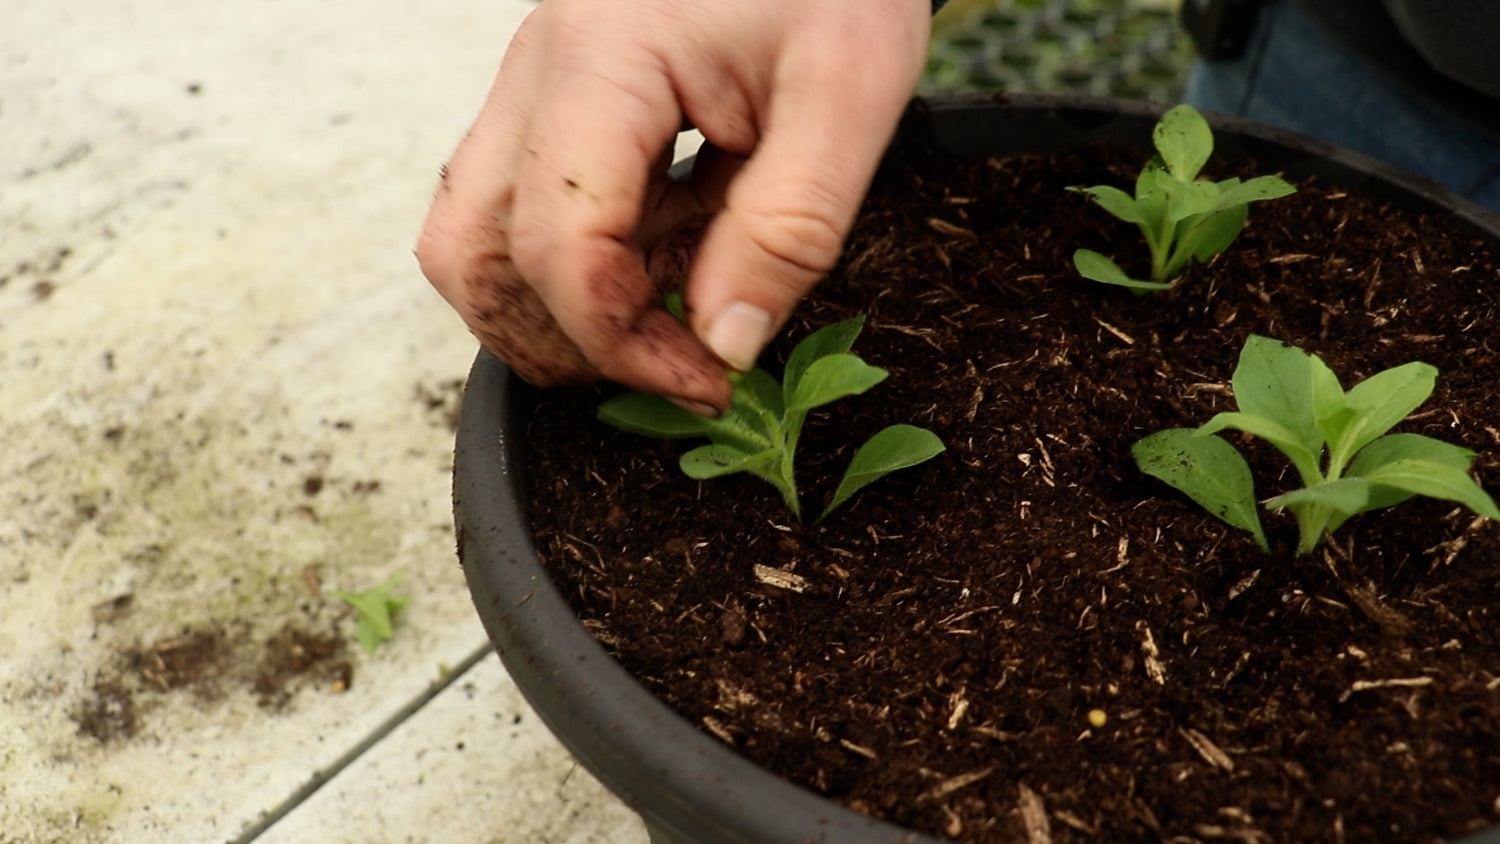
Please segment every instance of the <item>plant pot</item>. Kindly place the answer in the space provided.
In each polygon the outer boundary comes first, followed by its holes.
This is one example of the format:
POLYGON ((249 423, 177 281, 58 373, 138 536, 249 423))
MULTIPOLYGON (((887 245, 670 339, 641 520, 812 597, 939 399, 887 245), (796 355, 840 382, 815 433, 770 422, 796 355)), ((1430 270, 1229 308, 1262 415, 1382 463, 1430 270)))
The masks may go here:
MULTIPOLYGON (((454 488, 458 550, 478 612, 507 669, 538 714, 578 760, 644 819, 654 842, 903 842, 934 842, 938 839, 866 816, 791 783, 754 764, 663 703, 625 670, 581 623, 537 554, 528 510, 528 419, 539 393, 510 375, 502 364, 481 351, 470 374, 458 428, 454 488)), ((1098 141, 1148 155, 1151 129, 1161 110, 1149 104, 1078 98, 1022 97, 930 99, 911 110, 894 143, 895 156, 908 144, 930 144, 953 154, 978 157, 1075 149, 1098 141)), ((1215 158, 1254 158, 1261 170, 1362 191, 1445 218, 1500 248, 1500 218, 1384 164, 1310 139, 1242 121, 1215 118, 1215 158)), ((1471 842, 1500 842, 1500 827, 1474 834, 1471 842)))

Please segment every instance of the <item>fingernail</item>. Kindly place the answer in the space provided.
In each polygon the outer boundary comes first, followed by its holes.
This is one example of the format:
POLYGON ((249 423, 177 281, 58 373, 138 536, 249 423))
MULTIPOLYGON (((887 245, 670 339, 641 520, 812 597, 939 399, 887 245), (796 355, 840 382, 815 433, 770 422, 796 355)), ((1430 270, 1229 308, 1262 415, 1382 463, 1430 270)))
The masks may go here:
POLYGON ((713 406, 690 399, 669 396, 665 397, 674 404, 690 412, 709 419, 717 419, 720 415, 719 410, 713 406))
POLYGON ((764 344, 768 341, 772 323, 771 315, 760 308, 741 302, 733 302, 722 309, 708 328, 704 341, 710 350, 723 362, 738 371, 747 371, 754 366, 764 344))

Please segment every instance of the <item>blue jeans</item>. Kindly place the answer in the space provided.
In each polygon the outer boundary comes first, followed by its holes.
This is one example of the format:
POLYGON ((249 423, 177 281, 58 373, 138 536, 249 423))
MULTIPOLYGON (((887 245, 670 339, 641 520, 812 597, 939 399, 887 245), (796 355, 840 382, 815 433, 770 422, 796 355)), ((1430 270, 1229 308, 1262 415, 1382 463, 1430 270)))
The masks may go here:
POLYGON ((1348 53, 1289 2, 1271 2, 1261 8, 1253 35, 1243 56, 1233 61, 1195 63, 1184 100, 1200 109, 1231 114, 1310 135, 1378 158, 1438 183, 1500 214, 1500 140, 1431 108, 1389 83, 1357 56, 1348 53))

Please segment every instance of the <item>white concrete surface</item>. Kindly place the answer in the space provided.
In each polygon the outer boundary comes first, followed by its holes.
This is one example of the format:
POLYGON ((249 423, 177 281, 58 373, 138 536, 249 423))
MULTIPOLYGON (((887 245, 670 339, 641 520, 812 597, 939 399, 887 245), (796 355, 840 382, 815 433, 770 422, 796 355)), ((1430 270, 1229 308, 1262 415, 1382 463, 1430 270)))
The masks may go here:
POLYGON ((447 420, 475 346, 420 275, 409 252, 438 171, 481 101, 507 40, 531 5, 520 0, 375 0, 354 4, 267 0, 8 0, 0 17, 0 842, 323 841, 642 842, 639 823, 585 775, 532 717, 492 656, 476 661, 484 642, 454 557, 448 493, 452 439, 447 420), (353 618, 329 590, 369 588, 400 571, 410 600, 391 643, 370 656, 352 646, 353 618), (269 705, 254 687, 271 644, 287 631, 351 640, 351 649, 288 683, 269 705), (207 647, 189 669, 174 663, 187 642, 207 647), (328 769, 340 773, 282 816, 328 769), (343 659, 352 665, 352 684, 330 669, 343 659), (444 686, 445 669, 468 669, 444 686))

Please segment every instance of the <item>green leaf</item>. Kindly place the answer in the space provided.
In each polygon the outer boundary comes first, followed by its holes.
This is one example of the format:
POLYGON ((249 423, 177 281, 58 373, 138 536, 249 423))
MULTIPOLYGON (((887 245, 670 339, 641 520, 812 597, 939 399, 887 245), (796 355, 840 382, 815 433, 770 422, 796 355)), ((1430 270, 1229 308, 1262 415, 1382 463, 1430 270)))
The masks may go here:
POLYGON ((1082 277, 1095 281, 1140 290, 1156 291, 1170 289, 1173 285, 1169 282, 1140 281, 1129 278, 1115 262, 1100 253, 1086 249, 1077 249, 1073 256, 1074 266, 1082 277))
POLYGON ((680 466, 684 474, 694 479, 705 480, 743 471, 748 471, 751 465, 766 459, 765 454, 750 454, 728 445, 714 443, 694 448, 680 457, 680 466))
POLYGON ((793 404, 792 397, 806 370, 816 361, 832 355, 848 353, 864 326, 867 319, 862 315, 825 326, 809 335, 797 344, 789 355, 782 381, 785 407, 793 404))
MULTIPOLYGON (((1414 433, 1398 433, 1380 437, 1361 449, 1350 464, 1345 476, 1352 477, 1366 477, 1372 472, 1397 460, 1410 459, 1439 463, 1467 473, 1476 453, 1466 448, 1414 433)), ((1388 486, 1372 487, 1367 509, 1374 510, 1396 505, 1414 496, 1415 492, 1388 486)), ((1330 531, 1337 528, 1337 524, 1330 523, 1330 531)))
POLYGON ((812 362, 798 380, 787 403, 787 412, 805 411, 847 396, 860 394, 884 380, 888 374, 886 370, 869 365, 857 356, 845 352, 820 358, 812 362))
POLYGON ((1105 185, 1085 188, 1077 187, 1068 189, 1089 195, 1099 206, 1120 220, 1131 223, 1138 223, 1142 221, 1136 199, 1117 188, 1105 185))
POLYGON ((1320 483, 1277 496, 1267 501, 1266 506, 1271 509, 1280 509, 1306 504, 1317 505, 1347 516, 1370 510, 1371 484, 1364 478, 1343 478, 1338 480, 1320 483))
POLYGON ((1204 214, 1214 209, 1220 197, 1220 188, 1216 183, 1205 181, 1196 181, 1178 184, 1169 191, 1167 219, 1177 222, 1196 215, 1204 214))
POLYGON ((356 638, 366 652, 373 652, 382 644, 393 637, 394 615, 409 603, 410 597, 391 594, 404 577, 397 572, 379 586, 360 592, 333 591, 334 595, 349 604, 356 611, 356 638))
POLYGON ((887 427, 870 438, 854 455, 832 499, 818 518, 819 522, 856 492, 872 482, 892 472, 922 463, 945 450, 945 446, 939 437, 928 429, 910 425, 901 424, 887 427))
POLYGON ((1196 436, 1207 437, 1226 429, 1240 430, 1266 440, 1284 454, 1296 467, 1304 484, 1322 479, 1319 464, 1320 452, 1308 451, 1296 433, 1272 419, 1254 414, 1238 412, 1224 412, 1216 415, 1196 430, 1196 436))
POLYGON ((1257 514, 1253 482, 1248 464, 1236 449, 1222 438, 1200 435, 1191 428, 1166 429, 1139 441, 1132 447, 1132 455, 1142 471, 1169 484, 1230 525, 1250 532, 1262 550, 1269 552, 1270 548, 1257 514))
POLYGON ((1228 179, 1219 183, 1223 189, 1219 196, 1218 208, 1227 208, 1235 206, 1242 206, 1250 202, 1269 200, 1289 195, 1296 192, 1296 187, 1276 176, 1258 176, 1241 183, 1238 179, 1228 179))
MULTIPOLYGON (((785 415, 784 399, 782 385, 766 370, 756 367, 741 375, 736 383, 732 407, 737 406, 749 408, 757 406, 763 409, 772 417, 779 420, 785 415)), ((760 414, 750 414, 746 415, 754 415, 760 418, 760 414)), ((761 427, 758 423, 757 430, 761 427)))
POLYGON ((1429 364, 1413 362, 1376 373, 1350 389, 1345 398, 1355 417, 1353 424, 1349 425, 1337 441, 1330 440, 1330 449, 1346 458, 1388 431, 1425 402, 1434 390, 1437 370, 1429 364))
POLYGON ((1465 471, 1448 464, 1430 460, 1412 459, 1399 459, 1373 469, 1362 477, 1372 485, 1392 487, 1416 494, 1463 504, 1475 512, 1492 519, 1500 520, 1500 510, 1493 499, 1465 471))
POLYGON ((1173 277, 1182 273, 1193 259, 1205 264, 1233 243, 1243 227, 1246 217, 1246 206, 1236 206, 1183 221, 1176 248, 1168 272, 1173 277))
POLYGON ((1306 352, 1278 341, 1251 334, 1242 350, 1231 382, 1238 408, 1244 413, 1276 421, 1304 451, 1316 457, 1321 454, 1323 438, 1315 417, 1312 392, 1312 359, 1306 352))
POLYGON ((1441 463, 1467 473, 1473 462, 1476 453, 1467 448, 1415 433, 1399 433, 1386 435, 1371 442, 1358 453, 1349 468, 1348 475, 1364 476, 1375 469, 1402 459, 1410 459, 1441 463))
POLYGON ((1213 137, 1209 125, 1199 112, 1187 105, 1178 105, 1166 112, 1160 119, 1154 129, 1153 136, 1155 146, 1167 168, 1173 177, 1185 182, 1194 180, 1212 153, 1213 147, 1213 137))
POLYGON ((632 392, 604 401, 597 410, 597 419, 617 428, 632 433, 669 439, 677 439, 696 436, 706 436, 713 426, 713 421, 684 409, 659 396, 636 392, 632 392))

